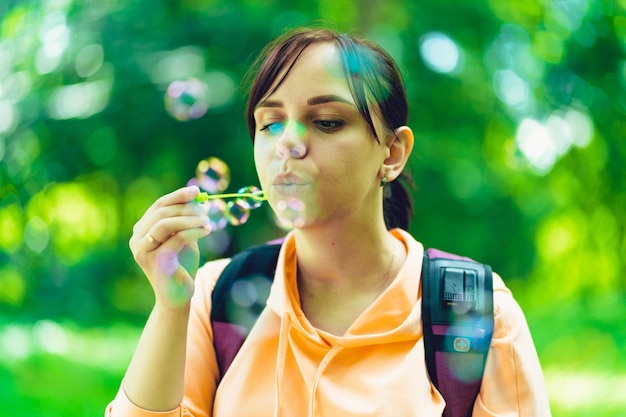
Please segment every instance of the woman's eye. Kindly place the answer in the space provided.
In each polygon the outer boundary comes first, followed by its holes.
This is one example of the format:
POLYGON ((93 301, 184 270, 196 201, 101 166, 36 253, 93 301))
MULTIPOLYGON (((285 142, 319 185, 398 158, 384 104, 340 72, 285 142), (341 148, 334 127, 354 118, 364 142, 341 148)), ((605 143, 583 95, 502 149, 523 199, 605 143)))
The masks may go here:
POLYGON ((344 122, 340 120, 320 120, 315 122, 321 130, 328 132, 334 131, 340 129, 344 124, 344 122))
POLYGON ((284 123, 282 122, 273 122, 265 124, 260 128, 260 131, 264 131, 268 133, 268 134, 272 136, 279 135, 284 129, 284 123))

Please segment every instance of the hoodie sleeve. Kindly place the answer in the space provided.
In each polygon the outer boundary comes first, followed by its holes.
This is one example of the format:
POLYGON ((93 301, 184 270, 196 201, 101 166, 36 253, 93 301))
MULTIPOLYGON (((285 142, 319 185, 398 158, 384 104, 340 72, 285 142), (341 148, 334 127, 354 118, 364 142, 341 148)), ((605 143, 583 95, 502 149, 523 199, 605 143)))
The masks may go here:
POLYGON ((473 417, 517 416, 522 417, 547 417, 551 415, 548 396, 538 356, 524 315, 520 307, 500 277, 494 273, 494 332, 487 360, 480 392, 474 406, 473 417))

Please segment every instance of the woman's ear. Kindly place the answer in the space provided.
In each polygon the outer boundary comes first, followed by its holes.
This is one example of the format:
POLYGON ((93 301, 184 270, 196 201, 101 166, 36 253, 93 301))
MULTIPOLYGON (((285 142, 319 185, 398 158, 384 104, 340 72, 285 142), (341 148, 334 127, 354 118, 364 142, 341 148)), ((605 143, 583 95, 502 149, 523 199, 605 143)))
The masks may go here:
POLYGON ((387 175, 388 181, 393 181, 400 175, 404 168, 412 151, 414 143, 414 136, 412 130, 406 126, 401 126, 387 136, 387 145, 389 148, 389 155, 383 162, 383 170, 387 175))

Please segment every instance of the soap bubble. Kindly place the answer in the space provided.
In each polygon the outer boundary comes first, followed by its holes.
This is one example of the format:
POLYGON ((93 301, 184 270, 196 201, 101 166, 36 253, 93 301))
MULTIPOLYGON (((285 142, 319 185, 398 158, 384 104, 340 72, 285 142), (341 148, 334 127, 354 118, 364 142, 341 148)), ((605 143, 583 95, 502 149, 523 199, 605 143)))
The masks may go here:
POLYGON ((251 210, 260 207, 266 199, 264 192, 257 187, 252 185, 240 188, 237 193, 222 193, 228 187, 230 180, 230 171, 225 162, 215 157, 210 157, 199 162, 196 171, 196 177, 189 180, 187 186, 196 185, 203 191, 194 199, 199 214, 201 210, 200 207, 208 207, 209 224, 213 230, 219 230, 225 228, 229 223, 234 226, 242 225, 249 219, 251 210))
POLYGON ((243 224, 249 219, 250 215, 250 211, 247 205, 244 202, 243 204, 241 198, 233 201, 229 201, 227 205, 226 218, 230 224, 234 226, 238 226, 243 224))
POLYGON ((196 172, 196 178, 200 187, 211 194, 222 192, 227 188, 230 182, 230 172, 228 166, 221 159, 214 157, 208 157, 210 158, 200 161, 198 164, 196 172))
POLYGON ((234 323, 244 328, 247 334, 252 327, 263 310, 271 288, 272 281, 270 277, 263 275, 252 275, 235 280, 228 295, 226 307, 226 314, 230 323, 234 323))
POLYGON ((305 205, 301 200, 292 197, 285 200, 278 201, 276 208, 276 214, 282 225, 288 228, 301 227, 304 225, 304 213, 305 205))
MULTIPOLYGON (((249 209, 255 209, 261 206, 262 201, 257 198, 253 198, 248 196, 242 196, 237 199, 241 204, 245 206, 249 209)), ((252 186, 243 187, 238 190, 238 194, 251 194, 260 195, 261 191, 258 187, 251 185, 252 186)))
POLYGON ((165 107, 167 111, 171 116, 180 121, 187 121, 191 119, 197 119, 203 116, 207 111, 209 107, 209 91, 207 85, 198 79, 192 78, 184 80, 178 80, 174 81, 168 86, 165 97, 165 107))
POLYGON ((202 204, 208 205, 208 212, 209 224, 213 230, 219 230, 224 228, 228 224, 228 220, 226 218, 227 208, 227 204, 223 200, 219 199, 215 199, 202 204))

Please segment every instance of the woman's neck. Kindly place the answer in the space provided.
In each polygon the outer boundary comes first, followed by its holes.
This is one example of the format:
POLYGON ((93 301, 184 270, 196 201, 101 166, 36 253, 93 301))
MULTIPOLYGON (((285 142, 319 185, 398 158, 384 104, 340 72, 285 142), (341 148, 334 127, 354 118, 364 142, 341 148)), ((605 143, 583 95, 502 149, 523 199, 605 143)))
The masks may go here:
POLYGON ((356 319, 391 283, 404 262, 406 255, 403 244, 384 228, 380 230, 359 231, 356 235, 345 233, 332 234, 328 232, 311 229, 299 230, 295 231, 298 266, 298 290, 302 310, 313 326, 337 335, 342 335, 356 319))
POLYGON ((355 287, 355 289, 367 287, 370 280, 375 285, 383 276, 399 243, 386 229, 383 224, 376 227, 370 224, 363 227, 344 230, 335 227, 331 230, 313 227, 296 231, 295 235, 298 261, 298 271, 299 279, 309 282, 316 282, 320 285, 329 285, 340 288, 346 288, 355 287))

